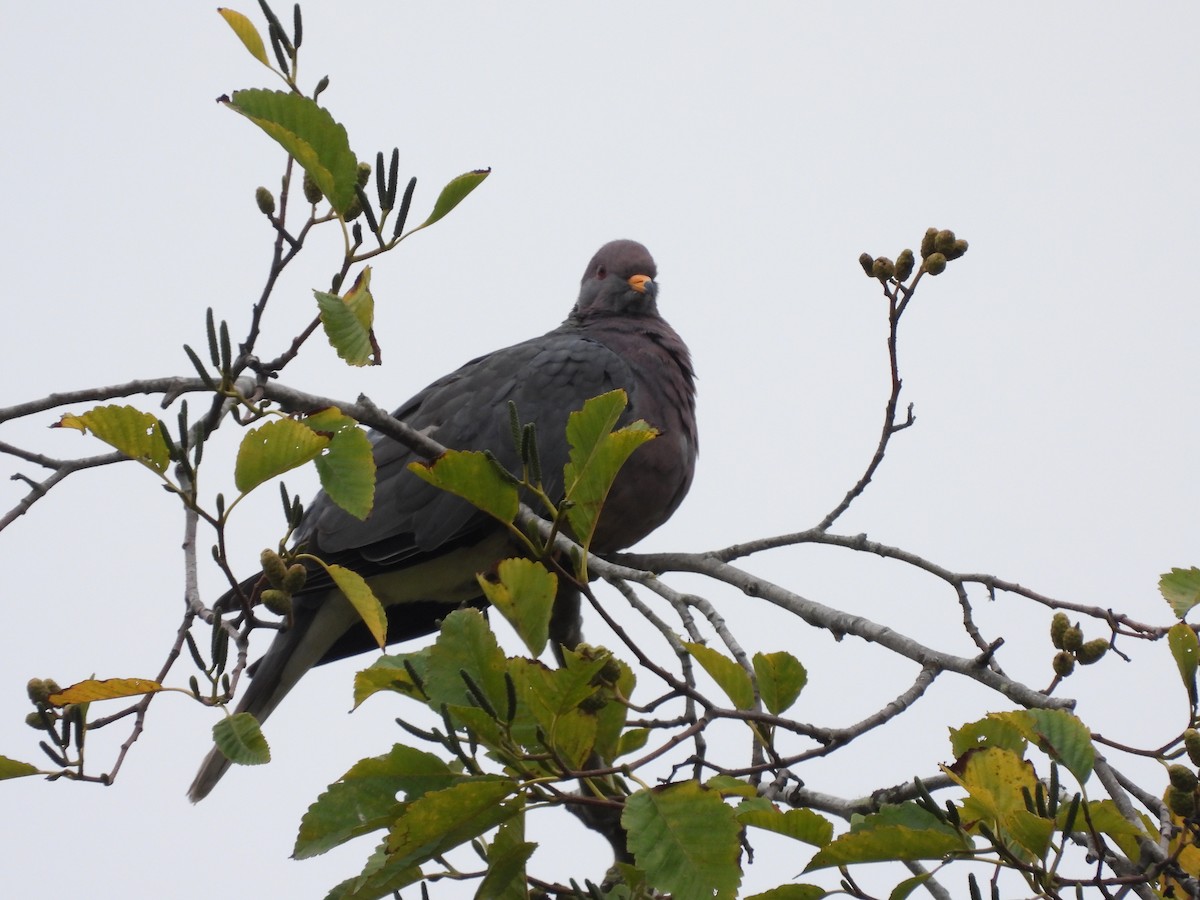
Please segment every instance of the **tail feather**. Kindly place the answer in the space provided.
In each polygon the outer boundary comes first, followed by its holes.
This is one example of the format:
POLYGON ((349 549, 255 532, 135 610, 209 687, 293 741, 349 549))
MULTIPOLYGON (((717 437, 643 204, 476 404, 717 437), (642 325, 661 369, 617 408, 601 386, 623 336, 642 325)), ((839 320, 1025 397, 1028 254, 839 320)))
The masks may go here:
MULTIPOLYGON (((339 591, 334 591, 297 610, 296 618, 291 627, 278 635, 258 664, 245 694, 236 708, 236 713, 250 713, 262 724, 304 674, 322 659, 336 641, 355 623, 357 615, 339 591)), ((205 758, 187 793, 193 804, 207 796, 230 767, 231 762, 218 747, 213 747, 205 758)))
MULTIPOLYGON (((368 579, 372 589, 388 612, 390 641, 435 632, 440 617, 456 605, 477 602, 480 592, 474 573, 488 570, 496 561, 511 553, 510 539, 504 529, 494 529, 477 540, 427 557, 422 561, 397 570, 379 573, 368 579)), ((369 648, 358 644, 350 633, 361 626, 361 617, 336 587, 295 595, 292 626, 278 634, 255 669, 250 684, 236 711, 253 714, 262 724, 305 673, 315 665, 369 648)), ((208 795, 230 766, 230 761, 215 747, 206 757, 187 794, 194 803, 208 795)))

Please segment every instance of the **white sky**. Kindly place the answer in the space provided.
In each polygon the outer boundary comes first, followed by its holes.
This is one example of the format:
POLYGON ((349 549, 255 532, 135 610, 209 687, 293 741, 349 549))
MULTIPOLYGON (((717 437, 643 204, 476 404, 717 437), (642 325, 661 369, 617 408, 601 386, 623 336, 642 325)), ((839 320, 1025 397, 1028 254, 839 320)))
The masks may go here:
MULTIPOLYGON (((427 211, 442 183, 466 169, 491 165, 494 175, 460 209, 374 268, 383 368, 351 371, 316 340, 286 378, 300 389, 392 405, 468 358, 554 327, 571 307, 584 263, 603 241, 626 236, 646 242, 659 262, 662 311, 691 345, 699 375, 702 456, 691 498, 642 548, 699 550, 815 524, 860 473, 873 449, 886 390, 883 299, 857 268, 860 251, 893 256, 931 225, 954 228, 972 248, 943 278, 924 282, 901 335, 905 394, 918 415, 841 529, 903 546, 953 568, 992 572, 1057 596, 1168 622, 1155 582, 1169 566, 1196 564, 1196 345, 1200 316, 1194 268, 1200 221, 1197 169, 1200 8, 1192 3, 961 4, 935 12, 920 4, 411 4, 307 4, 302 77, 333 77, 324 98, 363 159, 399 144, 402 176, 419 176, 414 218, 427 211)), ((211 304, 239 335, 266 271, 271 236, 252 199, 256 185, 277 186, 283 160, 277 146, 213 99, 240 87, 276 86, 207 4, 46 5, 5 3, 0 45, 4 119, 0 259, 7 277, 0 406, 66 389, 190 371, 180 345, 204 346, 203 309, 211 304)), ((316 897, 359 866, 366 844, 300 864, 287 859, 303 808, 357 758, 384 752, 398 736, 396 702, 382 697, 349 718, 350 680, 363 659, 312 673, 268 725, 276 762, 235 773, 197 808, 183 798, 215 717, 178 696, 162 697, 114 788, 25 780, 0 785, 10 824, 0 859, 5 895, 25 897, 316 897)), ((152 676, 171 641, 180 611, 182 518, 150 477, 131 466, 75 476, 0 537, 8 625, 0 639, 0 754, 40 762, 24 687, 28 677, 152 676)), ((818 601, 850 608, 965 653, 951 594, 872 559, 803 549, 754 560, 751 567, 818 601)), ((795 651, 811 671, 808 717, 817 724, 847 725, 906 686, 912 671, 853 641, 838 643, 727 591, 705 589, 750 645, 795 651)), ((1106 734, 1151 747, 1179 733, 1187 713, 1164 646, 1126 646, 1135 664, 1110 660, 1066 684, 1087 722, 1106 734)), ((932 770, 949 755, 944 730, 999 706, 997 699, 941 683, 912 715, 916 738, 901 755, 893 734, 804 775, 815 790, 851 794, 932 770)), ((338 250, 327 229, 273 298, 264 351, 282 347, 313 315, 312 286, 325 287, 338 250)), ((980 616, 989 633, 1010 636, 1001 663, 1038 687, 1050 680, 1044 611, 1004 598, 980 616)), ((98 450, 74 432, 48 432, 50 414, 0 428, 0 438, 64 456, 98 450)), ((248 506, 237 534, 246 571, 279 530, 274 487, 248 506)), ((535 854, 533 865, 552 877, 601 876, 605 860, 586 836, 590 867, 564 852, 535 854)), ((747 879, 756 890, 796 874, 794 855, 747 879)), ((26 490, 4 478, 0 506, 7 510, 26 490)), ((92 748, 100 765, 115 745, 103 734, 92 748)), ((4 458, 0 474, 37 472, 4 458)))

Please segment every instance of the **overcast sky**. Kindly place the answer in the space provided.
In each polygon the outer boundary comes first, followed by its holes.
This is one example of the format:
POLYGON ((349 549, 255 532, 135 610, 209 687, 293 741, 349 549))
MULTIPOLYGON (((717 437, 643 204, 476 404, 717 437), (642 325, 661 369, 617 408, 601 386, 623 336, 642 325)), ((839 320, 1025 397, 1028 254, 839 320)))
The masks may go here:
MULTIPOLYGON (((699 375, 701 458, 691 497, 641 549, 704 549, 815 524, 857 478, 873 451, 887 389, 884 301, 856 264, 860 251, 893 256, 933 225, 955 229, 972 247, 942 278, 924 281, 901 334, 905 397, 918 416, 840 529, 900 545, 955 569, 992 572, 1059 597, 1169 621, 1155 584, 1165 569, 1199 563, 1196 390, 1200 181, 1197 177, 1200 9, 1194 3, 926 4, 312 4, 306 6, 302 81, 332 76, 324 98, 362 159, 399 145, 402 176, 419 176, 414 216, 427 211, 442 183, 469 168, 492 166, 492 177, 447 219, 377 263, 373 281, 384 367, 352 371, 315 340, 286 378, 302 390, 393 405, 468 358, 555 327, 572 305, 585 262, 602 242, 622 236, 644 241, 658 260, 661 310, 690 344, 699 375)), ((267 269, 271 235, 252 198, 257 185, 277 186, 283 161, 279 147, 213 99, 240 87, 277 87, 208 4, 7 4, 0 39, 4 124, 0 250, 6 285, 0 406, 66 389, 190 371, 180 345, 204 346, 204 308, 211 305, 240 336, 267 269)), ((115 787, 22 780, 1 785, 10 825, 0 858, 5 895, 25 897, 314 897, 355 870, 371 848, 355 845, 308 863, 287 860, 303 808, 358 758, 390 748, 399 703, 383 697, 347 717, 355 660, 311 674, 269 723, 274 763, 235 772, 197 808, 184 797, 216 716, 175 695, 161 698, 115 787)), ((36 733, 24 726, 28 677, 152 676, 171 642, 180 611, 182 516, 148 475, 130 466, 74 476, 0 537, 8 625, 0 638, 0 754, 40 763, 36 733)), ((938 586, 853 554, 792 550, 749 565, 807 596, 930 636, 963 653, 954 598, 938 586)), ((750 644, 796 651, 812 674, 806 717, 837 726, 858 718, 841 708, 862 696, 864 715, 898 690, 886 657, 768 614, 759 604, 718 588, 707 592, 750 644)), ((943 730, 997 707, 997 698, 945 690, 913 715, 927 739, 903 759, 887 741, 864 747, 869 772, 818 764, 802 773, 813 789, 848 795, 932 770, 950 754, 943 730)), ((1116 692, 1173 678, 1164 646, 1128 646, 1133 666, 1111 661, 1066 686, 1089 725, 1150 746, 1179 732, 1182 714, 1111 701, 1116 692)), ((279 351, 313 314, 312 287, 325 287, 339 252, 329 230, 278 287, 263 352, 279 351)), ((1050 681, 1045 612, 1003 597, 981 618, 1011 640, 1004 665, 1039 687, 1050 681)), ((245 511, 235 534, 245 572, 279 533, 276 492, 268 488, 245 511)), ((98 450, 74 431, 47 431, 50 414, 0 428, 0 438, 64 457, 98 450)), ((540 852, 532 864, 551 877, 602 875, 601 852, 590 869, 540 852)), ((0 506, 7 511, 26 491, 6 476, 35 469, 3 458, 0 506)), ((778 869, 748 877, 759 888, 795 873, 778 869)), ((115 750, 98 735, 97 764, 115 750)))

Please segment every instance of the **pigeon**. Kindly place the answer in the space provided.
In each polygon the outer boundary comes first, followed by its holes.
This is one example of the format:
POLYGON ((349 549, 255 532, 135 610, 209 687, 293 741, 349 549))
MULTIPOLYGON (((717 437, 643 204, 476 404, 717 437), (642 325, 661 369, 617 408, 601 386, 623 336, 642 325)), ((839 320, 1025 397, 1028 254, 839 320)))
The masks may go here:
MULTIPOLYGON (((692 482, 698 447, 693 366, 685 343, 658 312, 655 262, 643 244, 618 239, 602 246, 587 265, 577 300, 565 322, 548 333, 477 358, 428 386, 392 414, 447 448, 489 451, 511 471, 520 471, 519 449, 514 446, 509 405, 514 402, 520 421, 535 423, 543 486, 551 498, 561 500, 568 449, 565 433, 568 416, 591 398, 619 388, 626 392, 629 403, 617 426, 643 419, 660 434, 638 448, 619 472, 598 521, 590 549, 602 554, 628 548, 665 522, 679 506, 692 482)), ((421 456, 395 439, 372 433, 377 479, 374 509, 364 521, 348 514, 321 492, 307 508, 295 536, 297 544, 324 561, 351 568, 365 579, 388 612, 388 644, 433 633, 447 614, 458 607, 485 605, 476 576, 522 550, 503 526, 462 499, 431 486, 406 468, 421 456)), ((293 597, 292 618, 251 671, 250 684, 236 709, 263 721, 311 667, 378 647, 358 615, 319 567, 293 597)), ((562 584, 555 605, 555 636, 568 645, 578 642, 578 593, 562 584)), ((188 794, 193 803, 208 795, 231 763, 215 746, 204 760, 188 794)), ((249 592, 261 576, 255 576, 241 587, 249 592)))

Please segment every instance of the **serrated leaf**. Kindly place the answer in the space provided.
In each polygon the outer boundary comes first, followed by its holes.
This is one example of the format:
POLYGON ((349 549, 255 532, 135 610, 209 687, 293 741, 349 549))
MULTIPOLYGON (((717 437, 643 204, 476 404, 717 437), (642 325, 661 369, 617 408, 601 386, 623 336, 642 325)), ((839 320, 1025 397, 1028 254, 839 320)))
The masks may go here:
POLYGON ((942 767, 948 776, 967 791, 969 796, 963 803, 963 818, 970 820, 979 819, 1002 820, 1012 811, 1025 809, 1022 788, 1034 790, 1037 780, 1031 763, 1009 751, 997 748, 986 748, 971 751, 953 767, 942 767))
MULTIPOLYGON (((499 721, 493 714, 477 706, 457 706, 452 705, 444 707, 459 736, 467 736, 473 742, 493 750, 511 745, 506 738, 499 721)), ((537 751, 544 749, 539 746, 537 751)))
POLYGON ((373 328, 374 301, 370 289, 370 267, 365 267, 351 289, 344 297, 321 291, 313 291, 318 303, 323 328, 330 343, 341 359, 354 366, 380 365, 379 349, 374 337, 373 328))
POLYGON ((493 578, 491 573, 478 575, 477 579, 486 597, 514 628, 533 657, 541 656, 548 640, 550 621, 557 589, 557 576, 547 570, 542 563, 522 558, 512 558, 500 561, 493 578))
POLYGON ((259 722, 252 714, 242 712, 234 714, 219 721, 213 727, 213 738, 216 745, 224 755, 234 763, 241 765, 260 765, 270 761, 270 753, 268 744, 262 733, 259 722))
POLYGON ((569 502, 567 518, 575 537, 586 549, 590 544, 603 504, 620 469, 638 447, 657 436, 657 431, 641 419, 614 432, 613 428, 627 404, 627 394, 619 389, 588 400, 581 409, 569 415, 566 433, 570 448, 569 461, 564 468, 565 500, 569 502))
POLYGON ((752 660, 760 694, 763 704, 770 713, 777 715, 787 710, 796 701, 807 682, 807 673, 805 667, 790 653, 781 651, 766 654, 755 653, 752 660))
POLYGON ((168 446, 163 436, 161 421, 157 417, 127 405, 109 405, 95 407, 82 415, 64 414, 53 427, 72 428, 81 431, 90 431, 93 435, 132 459, 142 463, 160 474, 166 471, 170 460, 168 446))
POLYGON ((1192 567, 1188 569, 1174 568, 1160 577, 1159 588, 1164 598, 1178 617, 1183 619, 1191 609, 1200 603, 1200 568, 1192 567))
POLYGON ((463 678, 464 672, 497 712, 506 709, 508 693, 504 676, 507 661, 482 613, 475 609, 462 609, 453 612, 445 618, 435 643, 428 653, 426 669, 421 673, 431 709, 439 709, 442 705, 470 707, 478 704, 463 678))
POLYGON ((420 225, 412 229, 409 234, 414 233, 431 225, 443 218, 475 189, 492 172, 490 168, 470 171, 454 178, 443 187, 428 218, 420 225))
POLYGON ((475 900, 527 900, 529 893, 526 877, 526 863, 538 845, 524 840, 524 817, 518 815, 501 825, 487 852, 487 872, 476 890, 475 900))
POLYGON ((890 807, 856 821, 851 829, 817 852, 803 871, 866 862, 889 861, 939 860, 953 852, 969 852, 971 845, 968 839, 915 803, 905 803, 890 807))
POLYGON ((390 830, 387 840, 388 864, 399 867, 421 864, 475 838, 523 811, 523 799, 515 795, 517 783, 509 779, 490 776, 481 776, 438 791, 430 792, 411 802, 390 830))
POLYGON ((989 717, 1009 722, 1017 726, 1025 736, 1051 757, 1068 768, 1082 786, 1089 778, 1094 764, 1095 750, 1089 729, 1074 715, 1064 710, 1050 709, 1033 709, 993 714, 989 717))
POLYGON ((663 787, 638 791, 627 799, 621 822, 628 835, 628 845, 639 867, 646 872, 648 882, 657 890, 687 900, 702 898, 734 898, 742 878, 738 862, 741 830, 732 810, 717 793, 706 789, 693 781, 663 787))
MULTIPOLYGON (((636 747, 632 745, 627 746, 625 731, 629 709, 624 702, 610 702, 595 713, 597 724, 594 751, 603 764, 607 765, 624 752, 632 752, 636 747)), ((609 662, 615 665, 619 673, 611 688, 617 697, 631 699, 636 687, 636 677, 629 665, 615 656, 609 656, 609 662)), ((637 742, 637 737, 630 732, 629 742, 637 742)))
POLYGON ((593 683, 607 663, 607 658, 587 659, 571 651, 564 651, 564 666, 555 670, 533 660, 515 659, 509 661, 508 670, 514 682, 519 702, 518 714, 512 726, 513 736, 533 752, 551 749, 573 767, 582 766, 595 745, 598 723, 596 715, 580 709, 580 705, 597 694, 599 690, 593 683))
POLYGON ((905 900, 918 888, 925 884, 933 873, 929 872, 925 872, 911 877, 900 882, 892 891, 889 895, 888 900, 905 900))
POLYGON ((304 424, 315 431, 332 433, 332 437, 326 451, 315 459, 323 491, 340 507, 361 520, 367 518, 373 507, 376 482, 376 468, 371 441, 355 420, 333 407, 305 418, 304 424))
POLYGON ((643 728, 632 728, 621 734, 614 758, 618 758, 641 749, 647 744, 650 733, 649 729, 643 728))
POLYGON ((1049 849, 1054 830, 1054 822, 1024 809, 1012 811, 1005 823, 1004 831, 1005 837, 1014 841, 1024 852, 1024 858, 1031 861, 1043 858, 1049 849))
POLYGON ((387 754, 359 761, 313 803, 303 817, 292 856, 297 859, 309 858, 323 853, 353 838, 380 829, 389 828, 402 811, 405 804, 396 798, 402 792, 409 800, 448 787, 461 777, 433 754, 398 744, 387 754))
POLYGON ((326 894, 325 900, 377 900, 398 896, 402 889, 423 879, 424 875, 418 866, 390 866, 384 847, 379 847, 371 854, 366 865, 361 873, 340 883, 326 894))
POLYGON ((1022 730, 1011 723, 992 717, 987 717, 950 730, 953 754, 955 758, 962 757, 968 750, 995 747, 1008 750, 1023 757, 1028 741, 1022 730))
POLYGON ((986 748, 971 751, 952 768, 944 768, 945 773, 969 793, 960 808, 960 817, 966 823, 983 822, 1001 840, 1010 851, 1027 860, 1041 857, 1046 851, 1054 823, 1029 813, 1023 797, 1036 791, 1037 779, 1031 763, 1010 751, 998 748, 986 748))
POLYGON ((60 707, 66 705, 149 694, 163 690, 162 685, 152 680, 136 678, 114 678, 102 680, 91 679, 78 682, 48 697, 49 704, 60 707))
POLYGON ((1186 622, 1179 622, 1170 628, 1167 634, 1169 647, 1187 692, 1191 705, 1195 707, 1197 703, 1197 686, 1196 681, 1197 665, 1200 660, 1200 643, 1194 630, 1186 622))
POLYGON ((289 92, 252 89, 235 92, 226 105, 256 124, 285 149, 302 166, 339 214, 345 214, 355 197, 358 163, 351 149, 345 128, 334 120, 331 114, 309 98, 289 92))
POLYGON ((775 809, 774 805, 763 798, 758 797, 756 787, 747 780, 728 775, 715 775, 704 782, 704 786, 721 794, 722 798, 741 797, 744 801, 738 808, 739 818, 743 810, 748 810, 747 803, 762 804, 763 809, 775 809))
POLYGON ((754 687, 749 675, 737 662, 715 650, 702 644, 689 642, 683 645, 727 695, 737 709, 745 710, 752 709, 754 705, 754 687))
POLYGON ((39 774, 40 770, 31 764, 9 758, 5 756, 0 756, 0 780, 5 780, 39 774))
POLYGON ((270 67, 262 38, 253 23, 245 16, 239 12, 226 8, 218 8, 217 12, 221 15, 253 57, 264 65, 270 67))
POLYGON ((316 433, 303 424, 291 419, 275 419, 249 431, 243 438, 238 451, 234 475, 236 488, 244 494, 272 478, 291 470, 316 458, 330 444, 330 437, 316 433))
POLYGON ((483 452, 450 450, 431 462, 416 461, 409 464, 408 468, 428 483, 461 497, 506 524, 513 522, 519 507, 519 497, 517 487, 501 475, 495 462, 483 452))
POLYGON ((780 886, 750 896, 746 900, 816 900, 828 896, 830 892, 826 889, 815 885, 793 885, 789 884, 780 886))
POLYGON ((409 674, 406 663, 421 673, 427 668, 430 647, 417 652, 382 656, 369 667, 356 674, 354 686, 354 704, 356 708, 371 695, 383 690, 391 690, 423 701, 424 696, 409 674))
POLYGON ((381 650, 386 646, 387 630, 387 617, 386 612, 366 581, 354 571, 339 565, 320 563, 360 616, 381 650))
MULTIPOLYGON (((1149 837, 1157 840, 1157 834, 1152 835, 1125 818, 1111 800, 1088 801, 1088 823, 1096 832, 1114 837, 1149 837)), ((1064 828, 1069 804, 1060 804, 1057 825, 1064 828)), ((1076 829, 1084 819, 1080 818, 1076 823, 1076 829)))
POLYGON ((738 809, 738 819, 743 825, 756 827, 789 837, 819 847, 826 846, 833 839, 833 826, 831 822, 812 810, 804 809, 794 809, 783 811, 770 805, 762 808, 738 809))

